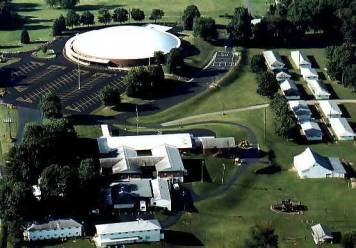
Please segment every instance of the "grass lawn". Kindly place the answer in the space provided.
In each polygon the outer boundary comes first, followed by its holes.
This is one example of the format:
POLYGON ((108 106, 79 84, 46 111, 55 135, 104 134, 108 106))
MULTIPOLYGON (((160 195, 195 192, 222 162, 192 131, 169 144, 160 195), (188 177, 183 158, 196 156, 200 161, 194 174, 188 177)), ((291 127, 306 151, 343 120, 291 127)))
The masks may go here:
MULTIPOLYGON (((139 0, 127 0, 123 2, 118 0, 81 0, 76 9, 79 13, 86 10, 96 13, 100 7, 106 7, 112 10, 117 7, 132 8, 139 8, 145 11, 147 22, 152 9, 157 8, 161 9, 166 13, 162 20, 172 22, 180 21, 184 8, 191 4, 197 5, 203 15, 212 17, 216 19, 217 23, 222 24, 228 23, 229 19, 218 17, 226 13, 231 14, 236 7, 243 6, 243 0, 232 1, 228 0, 215 1, 213 0, 189 0, 167 1, 147 0, 143 1, 139 0)), ((54 9, 50 8, 46 5, 44 0, 13 0, 15 7, 19 10, 21 15, 29 19, 24 28, 28 30, 32 41, 35 41, 28 45, 24 46, 19 43, 21 29, 10 31, 0 31, 0 49, 13 50, 28 50, 37 47, 41 41, 45 41, 52 39, 51 34, 51 28, 53 20, 61 14, 65 14, 66 10, 54 9)), ((256 11, 260 14, 264 14, 265 8, 263 0, 255 0, 256 4, 256 11)))
POLYGON ((0 162, 4 162, 4 156, 9 150, 12 146, 13 144, 10 142, 9 137, 9 128, 8 124, 3 122, 6 118, 11 118, 13 122, 11 125, 11 134, 12 138, 16 137, 16 131, 18 118, 18 114, 16 109, 9 109, 4 105, 0 105, 0 162))
POLYGON ((215 52, 222 49, 212 45, 212 44, 198 37, 194 37, 193 35, 190 35, 182 39, 184 39, 192 45, 197 49, 198 49, 197 54, 186 58, 185 63, 191 66, 198 68, 202 68, 206 65, 207 65, 210 60, 215 52))
POLYGON ((234 69, 224 78, 224 82, 219 89, 208 89, 182 103, 178 104, 171 108, 153 115, 140 118, 141 123, 147 123, 151 122, 155 123, 159 123, 183 117, 209 112, 219 111, 236 108, 244 107, 258 104, 262 104, 267 102, 266 98, 262 97, 256 93, 257 86, 255 76, 255 74, 251 73, 248 64, 242 60, 240 67, 236 69, 234 69), (189 109, 189 111, 185 110, 189 109))
MULTIPOLYGON (((39 247, 47 248, 93 248, 95 247, 94 243, 87 239, 77 239, 73 240, 71 239, 67 241, 62 243, 62 242, 57 243, 59 244, 42 245, 39 247)), ((34 247, 38 247, 39 246, 33 246, 34 247)), ((29 247, 33 247, 32 246, 29 246, 29 247)))

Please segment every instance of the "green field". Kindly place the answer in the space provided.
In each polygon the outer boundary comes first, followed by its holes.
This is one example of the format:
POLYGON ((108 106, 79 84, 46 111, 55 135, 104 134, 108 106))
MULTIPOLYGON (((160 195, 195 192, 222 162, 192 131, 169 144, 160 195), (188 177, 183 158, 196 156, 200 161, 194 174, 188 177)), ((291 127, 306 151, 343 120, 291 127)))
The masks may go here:
MULTIPOLYGON (((143 1, 139 0, 128 0, 124 1, 112 0, 113 1, 105 0, 98 1, 94 0, 81 0, 76 9, 79 13, 86 10, 90 10, 95 14, 100 7, 105 7, 112 9, 119 7, 130 8, 140 8, 144 10, 147 22, 152 8, 159 8, 165 11, 165 15, 162 22, 176 22, 180 21, 181 16, 185 7, 191 4, 197 5, 203 15, 212 17, 216 19, 217 23, 226 24, 229 20, 218 16, 227 13, 232 13, 235 7, 243 6, 243 0, 239 0, 235 1, 227 0, 216 1, 212 0, 187 0, 167 1, 147 0, 143 1)), ((51 39, 51 28, 53 20, 61 14, 65 14, 66 10, 54 9, 50 8, 46 5, 44 0, 13 0, 15 7, 19 10, 21 15, 29 19, 25 27, 29 31, 31 39, 33 43, 29 45, 23 46, 19 43, 21 29, 10 31, 0 31, 0 49, 19 50, 28 50, 36 47, 42 42, 51 39)), ((256 9, 257 13, 262 14, 265 12, 265 4, 259 4, 265 1, 257 0, 256 9)))
POLYGON ((16 130, 17 126, 18 116, 16 109, 10 109, 5 106, 0 104, 0 163, 5 161, 4 160, 4 156, 9 150, 12 145, 9 138, 10 138, 9 132, 10 130, 8 124, 4 123, 4 120, 9 118, 14 122, 10 125, 11 127, 11 136, 12 138, 16 137, 16 130))

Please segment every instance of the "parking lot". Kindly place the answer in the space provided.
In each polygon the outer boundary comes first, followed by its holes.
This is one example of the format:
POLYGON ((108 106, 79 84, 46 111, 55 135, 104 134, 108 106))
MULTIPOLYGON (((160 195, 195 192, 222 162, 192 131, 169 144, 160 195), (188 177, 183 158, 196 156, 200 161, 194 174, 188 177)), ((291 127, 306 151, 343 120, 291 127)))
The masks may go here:
POLYGON ((106 85, 109 84, 116 86, 122 93, 126 88, 121 79, 124 74, 123 72, 114 72, 89 68, 83 68, 79 70, 76 66, 69 63, 65 65, 34 61, 24 63, 20 63, 13 68, 10 74, 12 87, 8 88, 4 101, 18 105, 31 107, 36 106, 44 95, 49 92, 55 92, 61 98, 64 114, 87 114, 99 107, 101 103, 99 95, 100 90, 106 85), (80 89, 79 86, 79 78, 80 80, 80 89))

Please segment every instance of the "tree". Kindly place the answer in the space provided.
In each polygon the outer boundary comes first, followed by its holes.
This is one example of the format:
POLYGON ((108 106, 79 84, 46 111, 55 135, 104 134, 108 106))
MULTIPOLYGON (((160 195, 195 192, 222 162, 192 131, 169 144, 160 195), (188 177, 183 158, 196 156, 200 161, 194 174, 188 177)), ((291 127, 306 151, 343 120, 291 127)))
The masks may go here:
POLYGON ((99 22, 104 24, 105 26, 112 21, 112 17, 108 9, 104 8, 100 8, 102 9, 99 9, 98 14, 98 20, 99 22))
POLYGON ((76 26, 80 24, 80 18, 79 14, 78 14, 73 10, 72 9, 68 11, 66 17, 66 26, 71 26, 73 28, 74 24, 76 26))
POLYGON ((154 57, 155 63, 160 64, 164 64, 165 62, 165 56, 163 52, 161 51, 155 51, 154 53, 154 57))
POLYGON ((268 225, 263 226, 261 225, 257 225, 253 227, 252 227, 249 232, 249 237, 245 242, 244 248, 263 248, 261 247, 268 248, 278 248, 278 234, 277 236, 274 232, 274 228, 268 225))
POLYGON ((107 106, 117 105, 120 104, 121 100, 120 95, 120 91, 115 87, 110 85, 106 85, 100 92, 100 97, 104 105, 107 106))
POLYGON ((183 21, 183 25, 185 30, 192 30, 193 26, 194 19, 200 17, 200 12, 197 6, 195 5, 191 5, 187 6, 183 13, 182 19, 183 21))
POLYGON ((89 25, 94 25, 95 23, 94 19, 94 15, 89 11, 85 11, 80 17, 80 23, 84 25, 87 25, 89 28, 89 25))
POLYGON ((58 3, 58 0, 46 0, 46 4, 50 6, 51 8, 55 7, 58 3))
POLYGON ((257 55, 253 55, 250 62, 250 67, 252 72, 256 73, 260 73, 266 71, 267 67, 265 63, 265 60, 262 54, 255 54, 257 55))
POLYGON ((162 18, 165 14, 163 10, 159 9, 153 9, 152 11, 149 19, 154 20, 156 24, 156 22, 157 20, 162 19, 162 18))
POLYGON ((93 158, 89 158, 81 161, 78 171, 79 177, 82 183, 86 183, 91 181, 99 177, 100 173, 100 166, 97 160, 91 159, 93 158))
POLYGON ((281 137, 286 138, 292 138, 295 133, 297 125, 297 123, 292 113, 288 111, 289 112, 284 112, 283 115, 279 116, 276 117, 274 121, 275 128, 275 132, 281 137))
POLYGON ((30 42, 30 38, 29 34, 27 30, 23 30, 21 33, 21 43, 24 44, 29 44, 30 42))
POLYGON ((122 8, 116 8, 114 11, 113 16, 112 16, 114 21, 117 22, 122 23, 128 21, 128 11, 126 9, 122 8))
POLYGON ((60 17, 54 20, 52 27, 52 35, 54 36, 58 36, 62 34, 62 32, 66 30, 66 23, 65 19, 63 15, 60 15, 60 17))
POLYGON ((141 21, 145 19, 145 16, 144 11, 141 10, 137 8, 133 8, 131 11, 131 16, 133 20, 137 21, 141 21))
POLYGON ((184 58, 182 52, 179 48, 172 48, 170 52, 167 57, 166 63, 167 69, 169 73, 176 73, 178 68, 184 66, 184 58))
POLYGON ((42 112, 45 118, 58 118, 62 117, 62 112, 61 114, 62 107, 60 98, 53 92, 49 92, 51 93, 46 94, 40 101, 39 105, 42 112))
POLYGON ((356 64, 353 64, 348 66, 344 69, 343 78, 343 84, 348 87, 355 91, 356 87, 356 64))
POLYGON ((354 63, 355 57, 355 48, 350 44, 343 44, 340 46, 334 46, 328 47, 326 50, 327 64, 327 71, 331 78, 341 81, 344 85, 344 71, 349 65, 354 63))
POLYGON ((263 96, 268 96, 266 97, 272 98, 278 90, 278 83, 273 73, 269 72, 264 72, 258 77, 257 82, 258 84, 257 93, 263 96))
POLYGON ((77 185, 77 174, 74 169, 69 166, 61 166, 57 164, 54 164, 47 167, 42 171, 40 183, 41 195, 44 199, 53 198, 57 198, 62 197, 66 199, 70 198, 75 190, 77 185))
POLYGON ((231 40, 238 43, 245 44, 249 41, 250 38, 252 33, 251 22, 252 18, 250 14, 249 13, 247 8, 239 7, 235 9, 234 14, 230 23, 228 24, 227 29, 228 32, 231 40))
POLYGON ((204 39, 205 40, 209 39, 216 38, 218 34, 215 22, 215 20, 209 17, 199 17, 194 20, 193 28, 193 32, 194 36, 198 36, 204 39))
POLYGON ((59 4, 61 8, 68 9, 72 9, 78 4, 79 4, 80 1, 78 0, 59 0, 59 4))

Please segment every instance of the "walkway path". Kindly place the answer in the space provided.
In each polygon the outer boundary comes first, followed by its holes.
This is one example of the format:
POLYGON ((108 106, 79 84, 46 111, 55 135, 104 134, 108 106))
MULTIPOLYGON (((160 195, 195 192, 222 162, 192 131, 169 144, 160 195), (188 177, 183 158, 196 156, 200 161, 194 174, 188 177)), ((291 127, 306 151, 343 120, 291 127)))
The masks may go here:
POLYGON ((205 117, 211 117, 217 115, 228 114, 240 112, 248 111, 252 110, 261 109, 268 107, 270 105, 268 103, 264 104, 261 104, 244 107, 243 107, 221 111, 207 113, 195 115, 178 119, 160 124, 163 126, 181 125, 184 121, 185 122, 193 120, 198 119, 205 117))
POLYGON ((252 17, 256 16, 256 12, 255 8, 251 2, 251 0, 244 0, 244 4, 246 8, 247 8, 249 12, 252 17))

